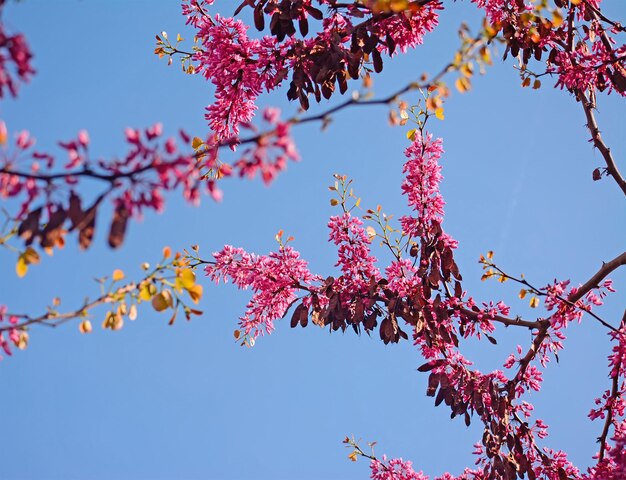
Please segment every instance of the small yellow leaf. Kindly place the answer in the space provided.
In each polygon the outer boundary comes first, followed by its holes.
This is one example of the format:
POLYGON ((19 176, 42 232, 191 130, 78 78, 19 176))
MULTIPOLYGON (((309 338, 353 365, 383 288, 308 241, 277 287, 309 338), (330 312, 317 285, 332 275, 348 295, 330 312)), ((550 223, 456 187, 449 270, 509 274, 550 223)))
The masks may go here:
POLYGON ((90 321, 88 320, 84 320, 79 324, 79 329, 80 333, 84 334, 91 333, 92 331, 92 325, 90 321))
POLYGON ((187 290, 193 302, 197 304, 201 298, 203 293, 203 289, 202 285, 197 284, 187 290))
POLYGON ((530 306, 531 308, 535 308, 539 306, 539 301, 538 297, 534 296, 533 296, 530 301, 530 306))
POLYGON ((539 79, 535 79, 535 80, 532 87, 534 89, 539 89, 541 86, 541 81, 539 79))
POLYGON ((411 140, 412 142, 414 139, 414 138, 416 132, 416 128, 409 130, 406 134, 407 139, 411 140))
POLYGON ((444 109, 441 107, 440 107, 435 110, 435 116, 440 120, 444 120, 445 116, 444 115, 444 109))
POLYGON ((469 79, 469 78, 462 76, 458 78, 457 78, 455 82, 455 85, 457 89, 460 93, 464 93, 470 90, 471 88, 471 83, 469 79))
POLYGON ((182 37, 178 32, 177 37, 177 42, 179 42, 183 41, 183 38, 182 37))
POLYGON ((188 269, 180 270, 180 274, 179 276, 181 284, 184 289, 189 289, 194 287, 195 283, 195 274, 192 270, 188 269))
POLYGON ((198 137, 194 137, 192 141, 192 148, 195 150, 199 149, 203 144, 204 142, 198 137))
POLYGON ((27 264, 22 255, 20 255, 17 262, 16 267, 16 273, 19 278, 23 278, 26 274, 28 270, 28 268, 27 264))
POLYGON ((357 460, 357 456, 358 454, 356 450, 355 450, 350 454, 349 453, 348 457, 351 461, 356 462, 357 460))
POLYGON ((139 298, 145 301, 149 301, 152 297, 152 296, 148 287, 149 286, 145 286, 141 288, 139 294, 139 298))
POLYGON ((112 277, 113 281, 119 281, 124 279, 124 275, 125 276, 123 271, 119 269, 117 269, 113 271, 112 277))
POLYGON ((527 293, 527 290, 523 289, 521 289, 518 295, 520 299, 524 299, 527 293))

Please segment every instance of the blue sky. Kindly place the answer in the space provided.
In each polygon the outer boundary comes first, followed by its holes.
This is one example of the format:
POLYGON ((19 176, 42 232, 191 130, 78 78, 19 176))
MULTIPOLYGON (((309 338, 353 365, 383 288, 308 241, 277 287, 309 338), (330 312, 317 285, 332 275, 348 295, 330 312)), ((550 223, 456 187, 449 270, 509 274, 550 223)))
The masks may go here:
MULTIPOLYGON (((119 333, 99 330, 84 337, 72 323, 55 330, 33 329, 29 348, 0 363, 0 419, 3 424, 1 477, 8 479, 352 479, 368 477, 367 463, 349 461, 341 440, 347 435, 378 442, 375 453, 410 459, 426 473, 458 472, 472 463, 472 445, 482 434, 478 424, 467 427, 425 396, 426 376, 415 371, 422 361, 409 343, 385 346, 374 337, 333 334, 317 329, 294 330, 280 322, 274 335, 260 339, 254 349, 241 349, 231 336, 249 295, 228 285, 215 287, 204 281, 203 316, 167 327, 168 317, 145 309, 119 333)), ((432 133, 444 138, 443 193, 447 203, 444 228, 460 242, 457 258, 468 290, 479 300, 506 299, 516 314, 532 315, 514 286, 480 282, 479 255, 493 249, 499 264, 542 285, 556 278, 584 282, 606 261, 623 251, 626 233, 622 193, 608 180, 591 182, 591 172, 603 159, 590 146, 581 107, 565 92, 546 86, 538 91, 522 89, 511 59, 492 66, 467 95, 454 94, 446 105, 446 121, 430 123, 432 133)), ((98 292, 94 279, 120 267, 131 278, 141 276, 140 263, 157 261, 165 244, 176 250, 197 243, 205 256, 229 243, 263 254, 277 247, 273 236, 282 228, 317 273, 332 274, 337 252, 327 243, 328 189, 334 172, 350 175, 365 207, 381 204, 386 212, 401 215, 406 207, 399 189, 406 129, 388 127, 385 107, 340 112, 326 133, 313 124, 293 130, 302 160, 293 164, 268 189, 258 181, 228 181, 222 205, 204 197, 199 209, 186 205, 179 192, 168 196, 164 215, 147 214, 142 222, 133 222, 122 250, 110 251, 102 227, 90 251, 80 252, 74 241, 19 280, 14 273, 15 256, 0 251, 1 299, 13 311, 40 312, 57 295, 68 309, 98 292)), ((0 111, 11 132, 29 129, 41 148, 53 150, 57 141, 72 138, 83 127, 91 133, 91 152, 106 158, 124 153, 123 129, 162 122, 168 134, 183 128, 194 135, 205 136, 204 107, 211 102, 212 89, 202 78, 189 76, 152 54, 156 32, 191 37, 176 1, 27 1, 7 5, 3 19, 10 31, 23 31, 35 53, 36 77, 21 89, 18 101, 3 101, 0 111)), ((605 369, 608 346, 605 330, 588 318, 570 328, 560 364, 547 369, 542 393, 529 398, 552 431, 546 445, 568 451, 572 460, 583 468, 590 463, 602 425, 586 420, 595 396, 608 386, 605 369)), ((475 25, 480 17, 468 1, 452 3, 442 14, 440 26, 418 51, 390 62, 375 80, 375 93, 385 95, 425 72, 438 72, 457 46, 456 28, 462 19, 475 25)), ((615 95, 599 98, 598 116, 604 137, 624 170, 626 149, 623 99, 615 95)), ((527 331, 500 331, 499 345, 469 343, 465 350, 482 370, 499 368, 514 344, 528 342, 527 331)), ((618 292, 609 298, 601 316, 617 324, 623 310, 626 277, 622 271, 613 276, 618 292)), ((279 105, 289 115, 297 107, 286 103, 283 91, 262 98, 262 105, 279 105)), ((624 19, 621 0, 606 0, 606 12, 624 19)), ((238 2, 221 2, 227 11, 238 2)))

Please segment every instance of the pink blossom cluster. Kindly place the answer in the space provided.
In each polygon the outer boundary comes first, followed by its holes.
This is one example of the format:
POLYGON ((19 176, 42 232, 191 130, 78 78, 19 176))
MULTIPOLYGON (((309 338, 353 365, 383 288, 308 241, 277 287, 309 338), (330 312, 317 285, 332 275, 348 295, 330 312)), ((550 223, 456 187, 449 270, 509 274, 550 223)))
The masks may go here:
POLYGON ((441 168, 438 162, 443 152, 441 139, 432 140, 432 135, 428 134, 424 137, 418 132, 414 141, 405 151, 405 155, 408 159, 403 168, 405 178, 402 183, 402 191, 407 197, 409 207, 413 209, 417 216, 404 216, 400 219, 404 234, 413 237, 424 237, 431 232, 433 222, 441 223, 444 212, 443 208, 445 203, 439 191, 439 184, 442 178, 441 173, 441 168))
POLYGON ((411 461, 405 461, 401 458, 396 458, 389 460, 387 460, 386 456, 382 456, 382 461, 375 459, 370 462, 370 468, 371 472, 370 477, 373 480, 428 480, 428 477, 421 472, 414 472, 411 461))
POLYGON ((427 33, 432 32, 438 25, 438 11, 443 9, 442 3, 438 0, 428 4, 428 8, 421 8, 406 13, 402 15, 396 15, 380 20, 377 24, 374 31, 382 37, 387 37, 387 44, 380 49, 391 55, 398 49, 403 53, 422 44, 424 37, 427 33))
POLYGON ((583 480, 621 480, 626 478, 626 421, 614 422, 614 434, 612 437, 613 445, 606 445, 606 456, 599 460, 598 464, 590 469, 587 475, 582 476, 583 480))
POLYGON ((373 15, 366 21, 361 20, 366 13, 373 14, 365 5, 341 4, 328 0, 318 2, 331 7, 326 17, 310 0, 296 2, 260 3, 248 2, 254 9, 255 26, 263 31, 268 16, 271 35, 254 38, 248 34, 248 28, 242 21, 208 13, 213 1, 188 0, 183 5, 183 14, 187 16, 187 22, 196 28, 201 49, 194 54, 194 69, 216 86, 215 102, 208 107, 206 117, 219 142, 237 135, 242 124, 249 123, 256 109, 255 101, 262 91, 271 91, 282 83, 292 71, 288 97, 292 100, 298 99, 304 109, 308 109, 310 93, 320 102, 321 97, 330 98, 337 84, 342 94, 346 91, 348 76, 356 79, 371 53, 375 71, 382 70, 381 52, 392 55, 397 47, 403 52, 422 43, 424 35, 434 29, 438 22, 437 11, 442 8, 440 1, 430 2, 419 8, 391 15, 373 15), (310 37, 301 39, 297 37, 294 22, 298 22, 302 37, 309 36, 309 21, 311 17, 321 21, 321 30, 310 37))
POLYGON ((215 102, 208 107, 206 117, 218 140, 223 140, 238 134, 242 123, 249 123, 257 107, 254 102, 263 90, 270 91, 279 85, 281 80, 278 75, 284 62, 286 51, 278 47, 275 38, 267 36, 260 39, 250 38, 247 33, 248 27, 242 21, 223 17, 218 14, 214 18, 202 15, 192 17, 192 23, 198 30, 196 36, 203 48, 193 56, 197 63, 196 70, 215 85, 215 102))
POLYGON ((22 34, 8 35, 3 26, 0 22, 0 99, 4 96, 7 90, 13 97, 17 96, 18 90, 18 81, 23 82, 28 81, 35 71, 31 63, 32 58, 32 54, 24 36, 22 34))
POLYGON ((206 274, 217 283, 230 281, 241 289, 250 289, 254 292, 245 313, 240 319, 240 326, 246 336, 251 338, 255 338, 265 333, 271 333, 274 329, 274 320, 283 317, 286 311, 296 298, 296 292, 302 286, 309 285, 313 282, 318 282, 321 278, 312 274, 308 269, 307 262, 301 259, 299 253, 289 246, 281 247, 278 252, 273 252, 266 256, 259 256, 251 254, 240 248, 235 248, 227 245, 220 251, 214 253, 215 263, 206 267, 206 274))
POLYGON ((549 70, 558 74, 557 87, 565 88, 571 91, 603 90, 607 88, 609 92, 616 90, 620 95, 626 96, 626 87, 616 88, 619 82, 626 82, 626 44, 608 49, 598 34, 592 43, 588 38, 586 42, 578 42, 572 51, 560 51, 555 57, 549 70))
POLYGON ((335 289, 350 297, 357 293, 362 293, 368 290, 371 278, 380 279, 380 273, 375 264, 377 259, 371 255, 370 248, 371 241, 364 229, 362 220, 348 213, 338 216, 332 216, 328 224, 330 230, 329 241, 338 246, 338 262, 334 265, 340 267, 342 274, 335 282, 335 289))
MULTIPOLYGON (((288 160, 296 161, 300 159, 290 132, 291 124, 280 119, 280 110, 276 108, 266 108, 263 113, 263 119, 268 128, 266 133, 259 135, 257 140, 249 147, 243 149, 238 160, 234 162, 234 166, 238 171, 239 177, 254 178, 259 172, 263 181, 266 185, 272 182, 278 174, 286 169, 288 160)), ((242 125, 256 134, 257 130, 253 125, 246 124, 242 125)))
MULTIPOLYGON (((4 335, 5 332, 0 332, 0 347, 6 355, 12 355, 11 344, 17 346, 20 342, 20 331, 16 328, 10 328, 6 339, 4 335)), ((16 325, 19 319, 15 316, 7 314, 7 307, 4 305, 0 305, 0 324, 6 321, 11 325, 16 325)), ((0 361, 3 358, 0 354, 0 361)))

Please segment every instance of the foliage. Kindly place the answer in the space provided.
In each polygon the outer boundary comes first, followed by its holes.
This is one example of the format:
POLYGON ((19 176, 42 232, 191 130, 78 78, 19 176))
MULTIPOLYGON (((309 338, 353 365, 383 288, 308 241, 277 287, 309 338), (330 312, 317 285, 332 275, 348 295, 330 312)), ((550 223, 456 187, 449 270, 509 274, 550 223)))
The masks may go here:
MULTIPOLYGON (((314 326, 376 335, 387 345, 410 339, 425 361, 417 370, 428 375, 427 395, 450 409, 450 416, 482 424, 483 436, 475 446, 476 464, 456 476, 446 473, 438 479, 617 479, 625 477, 626 314, 619 322, 603 319, 596 311, 614 287, 607 276, 626 263, 626 252, 618 254, 585 282, 576 286, 564 279, 541 286, 496 264, 491 250, 480 258, 485 280, 518 284, 519 298, 546 312, 530 320, 511 314, 511 307, 497 300, 479 304, 466 290, 455 258, 458 242, 443 230, 444 200, 440 190, 443 143, 425 128, 444 119, 444 103, 451 95, 448 76, 459 93, 471 91, 473 75, 493 63, 495 43, 503 45, 506 56, 517 58, 522 87, 542 88, 542 77, 553 78, 555 86, 570 93, 582 107, 593 144, 601 154, 606 165, 593 170, 593 179, 610 178, 626 195, 626 183, 600 133, 595 114, 596 94, 612 94, 619 100, 626 95, 626 28, 603 15, 599 0, 473 0, 485 14, 480 32, 472 36, 466 26, 459 27, 460 47, 438 73, 411 81, 388 97, 377 99, 358 93, 319 114, 305 115, 311 103, 346 93, 351 81, 360 81, 368 91, 374 75, 382 72, 387 59, 423 44, 436 26, 444 3, 434 0, 373 0, 342 3, 334 0, 244 0, 231 18, 211 13, 213 0, 187 0, 182 11, 195 31, 194 44, 186 50, 180 34, 172 43, 165 31, 156 36, 155 54, 171 63, 178 58, 185 74, 200 75, 215 86, 215 101, 205 108, 210 133, 204 139, 182 132, 163 141, 161 125, 125 131, 128 150, 121 158, 95 159, 89 154, 90 135, 82 130, 75 139, 58 143, 66 160, 53 153, 37 150, 30 132, 19 132, 11 144, 6 125, 1 124, 0 194, 21 201, 20 211, 8 215, 0 243, 17 252, 16 274, 20 277, 41 260, 40 252, 63 247, 69 234, 76 231, 80 248, 90 248, 101 203, 108 198, 115 205, 107 242, 113 249, 122 246, 129 222, 145 209, 162 210, 165 192, 180 189, 188 202, 197 203, 203 189, 216 201, 222 200, 221 179, 236 175, 270 182, 298 155, 290 135, 292 126, 316 121, 327 127, 333 112, 357 106, 388 105, 390 123, 409 126, 401 186, 409 211, 396 221, 379 207, 361 210, 361 201, 347 176, 335 175, 330 203, 339 211, 329 219, 329 242, 337 247, 338 276, 314 274, 280 230, 277 250, 261 256, 227 244, 210 259, 200 256, 198 247, 174 255, 167 246, 155 268, 146 263, 141 280, 127 283, 120 269, 100 280, 101 294, 73 310, 60 312, 58 299, 41 315, 14 313, 0 306, 0 345, 9 356, 13 347, 25 349, 32 327, 76 321, 82 334, 92 332, 91 310, 106 304, 102 328, 120 330, 125 318, 135 320, 139 304, 149 302, 155 311, 171 313, 170 325, 182 309, 187 319, 203 313, 193 307, 204 293, 195 276, 201 270, 214 282, 229 282, 253 294, 234 334, 240 345, 252 347, 260 336, 272 333, 275 321, 290 315, 292 328, 314 326), (610 386, 599 395, 589 417, 602 423, 596 464, 584 472, 568 461, 566 453, 543 446, 548 426, 534 415, 527 393, 541 390, 542 370, 564 348, 565 328, 587 315, 606 328, 610 339, 609 370, 610 386), (495 343, 498 324, 531 332, 531 340, 510 354, 502 369, 483 374, 461 352, 461 342, 471 338, 495 343), (265 109, 261 131, 253 123, 259 95, 283 87, 289 100, 298 100, 301 112, 283 120, 277 108, 265 109), (97 180, 104 188, 86 203, 79 187, 84 179, 97 180), (382 267, 371 249, 377 241, 391 254, 392 262, 382 267), (250 28, 238 18, 249 10, 259 35, 249 34, 250 28), (419 98, 412 106, 400 97, 411 92, 419 98)), ((17 95, 17 85, 34 75, 29 48, 22 34, 7 35, 0 25, 0 96, 17 95)), ((350 459, 369 458, 372 479, 428 479, 408 462, 366 452, 354 438, 346 438, 350 459)))

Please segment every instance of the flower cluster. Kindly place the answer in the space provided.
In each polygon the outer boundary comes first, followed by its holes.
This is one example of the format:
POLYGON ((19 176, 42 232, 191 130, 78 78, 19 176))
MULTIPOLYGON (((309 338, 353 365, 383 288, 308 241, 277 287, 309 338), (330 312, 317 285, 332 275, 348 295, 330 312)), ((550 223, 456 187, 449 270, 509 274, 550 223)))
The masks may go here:
MULTIPOLYGON (((4 305, 0 305, 0 324, 7 322, 12 326, 7 332, 8 333, 7 337, 4 336, 4 332, 0 332, 0 347, 5 354, 10 356, 12 353, 11 347, 12 345, 20 349, 26 348, 28 341, 28 333, 22 329, 14 328, 14 326, 18 324, 19 319, 15 316, 9 316, 7 313, 7 307, 4 305)), ((0 354, 0 361, 3 358, 0 354)))
POLYGON ((375 459, 370 462, 370 467, 371 473, 370 478, 373 480, 428 480, 428 477, 421 472, 414 472, 411 461, 405 461, 400 458, 398 458, 387 460, 386 456, 383 456, 382 461, 375 459))
POLYGON ((376 72, 383 69, 382 53, 393 54, 397 48, 403 52, 421 43, 425 34, 435 28, 438 22, 437 12, 442 6, 437 0, 406 12, 375 13, 376 8, 363 5, 339 5, 330 0, 321 0, 319 3, 330 7, 327 17, 309 1, 272 1, 244 2, 238 11, 247 6, 254 7, 254 18, 256 29, 264 31, 267 17, 271 34, 254 39, 248 35, 248 28, 241 20, 208 14, 213 1, 189 0, 183 4, 183 14, 187 16, 187 22, 197 29, 196 37, 200 45, 193 57, 194 71, 200 73, 216 87, 216 101, 206 109, 209 125, 220 141, 237 135, 241 125, 250 122, 256 107, 254 102, 263 90, 270 91, 278 86, 292 73, 287 97, 291 100, 298 100, 304 109, 308 108, 310 94, 318 101, 332 96, 337 85, 342 94, 346 92, 348 78, 359 79, 362 68, 371 61, 376 72), (307 38, 297 38, 296 21, 303 37, 309 36, 309 17, 321 21, 321 30, 307 38), (371 14, 370 20, 361 21, 365 14, 371 14))
POLYGON ((273 37, 265 37, 259 40, 251 38, 247 35, 248 28, 242 21, 217 15, 213 18, 203 15, 193 17, 192 23, 198 30, 197 37, 203 48, 194 55, 194 60, 198 63, 195 69, 216 86, 215 102, 208 107, 206 117, 218 140, 223 140, 238 134, 242 123, 249 123, 256 108, 255 100, 264 89, 269 91, 281 84, 278 74, 282 67, 285 52, 278 48, 273 37))
POLYGON ((31 63, 32 55, 25 38, 22 34, 8 35, 3 26, 0 22, 0 98, 5 97, 7 90, 13 97, 17 96, 18 90, 18 81, 23 82, 27 82, 35 72, 31 63))
POLYGON ((273 252, 266 256, 258 256, 248 253, 242 249, 226 246, 221 251, 213 254, 216 262, 206 267, 206 274, 217 283, 231 281, 241 289, 251 289, 254 293, 248 305, 245 314, 240 319, 240 326, 246 338, 253 339, 265 333, 271 333, 274 328, 273 321, 283 316, 296 298, 296 292, 300 287, 321 280, 308 270, 307 262, 301 259, 299 253, 288 246, 281 247, 278 252, 273 252))
POLYGON ((443 152, 441 139, 433 140, 430 134, 423 138, 421 132, 416 132, 416 137, 411 146, 405 150, 405 155, 408 159, 403 168, 405 178, 402 183, 402 192, 407 195, 409 207, 413 209, 417 216, 402 216, 401 222, 404 233, 411 237, 425 237, 433 227, 433 222, 441 223, 444 212, 443 207, 445 203, 439 191, 439 184, 442 178, 441 173, 441 168, 438 162, 443 152))

